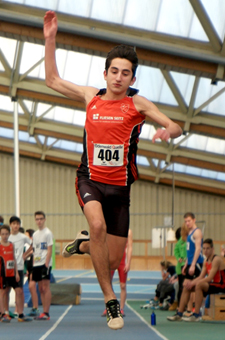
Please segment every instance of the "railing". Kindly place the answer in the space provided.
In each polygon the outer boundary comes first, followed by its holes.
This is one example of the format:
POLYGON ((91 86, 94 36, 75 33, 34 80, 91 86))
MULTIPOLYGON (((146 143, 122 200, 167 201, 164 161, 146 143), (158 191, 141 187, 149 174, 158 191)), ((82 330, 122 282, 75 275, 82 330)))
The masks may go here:
MULTIPOLYGON (((148 253, 149 244, 153 243, 152 242, 152 240, 133 240, 133 243, 136 244, 143 244, 144 246, 144 255, 140 255, 140 257, 146 257, 153 256, 148 253)), ((72 241, 71 239, 66 239, 60 240, 62 239, 57 239, 56 241, 55 239, 56 247, 56 254, 62 254, 63 246, 64 248, 65 244, 72 241)), ((220 251, 223 244, 225 244, 225 241, 213 241, 214 243, 215 253, 220 254, 220 251)), ((168 254, 168 249, 169 245, 175 245, 176 241, 167 241, 167 244, 165 248, 165 256, 170 256, 174 254, 168 254)))

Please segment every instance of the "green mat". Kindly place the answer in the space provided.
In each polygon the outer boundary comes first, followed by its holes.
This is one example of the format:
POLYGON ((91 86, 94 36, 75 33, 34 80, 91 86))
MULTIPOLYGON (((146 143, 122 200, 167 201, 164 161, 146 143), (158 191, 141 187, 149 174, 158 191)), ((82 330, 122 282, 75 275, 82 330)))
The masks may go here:
MULTIPOLYGON (((154 310, 156 317, 156 326, 153 326, 161 335, 169 340, 221 340, 225 339, 225 331, 224 324, 218 323, 194 322, 183 322, 185 321, 177 322, 172 322, 167 320, 166 317, 175 313, 173 312, 157 310, 154 310)), ((150 324, 152 309, 142 309, 139 307, 147 302, 143 301, 136 301, 128 300, 126 304, 133 309, 150 324)))

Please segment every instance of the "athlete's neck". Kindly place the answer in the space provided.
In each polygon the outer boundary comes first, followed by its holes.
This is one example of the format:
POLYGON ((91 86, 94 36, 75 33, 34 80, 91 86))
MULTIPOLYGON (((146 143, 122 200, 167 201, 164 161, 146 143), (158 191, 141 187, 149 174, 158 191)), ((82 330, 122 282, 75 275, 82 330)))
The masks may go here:
POLYGON ((198 227, 194 224, 192 228, 189 229, 189 234, 190 234, 198 227))
POLYGON ((3 242, 2 239, 0 243, 2 246, 6 246, 5 247, 10 245, 11 244, 7 241, 8 242, 3 242))
POLYGON ((126 95, 127 91, 126 91, 119 93, 115 93, 107 89, 105 95, 104 93, 101 97, 101 99, 106 100, 120 100, 126 97, 126 95))
POLYGON ((212 254, 207 258, 207 262, 210 263, 211 263, 214 257, 214 253, 212 254))

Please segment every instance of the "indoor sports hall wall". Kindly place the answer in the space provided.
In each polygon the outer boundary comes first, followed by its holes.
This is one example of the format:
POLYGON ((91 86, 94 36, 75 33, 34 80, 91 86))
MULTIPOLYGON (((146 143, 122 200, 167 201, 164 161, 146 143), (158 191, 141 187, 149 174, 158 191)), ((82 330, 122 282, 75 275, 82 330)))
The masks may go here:
MULTIPOLYGON (((87 224, 76 199, 74 185, 76 170, 71 167, 34 160, 24 158, 20 158, 20 207, 22 224, 25 229, 30 228, 35 228, 34 218, 33 213, 37 210, 43 210, 47 215, 47 225, 53 232, 55 239, 73 239, 77 232, 82 228, 87 228, 87 224)), ((172 215, 172 188, 142 181, 138 181, 132 186, 131 195, 131 214, 130 225, 132 229, 135 240, 151 240, 152 236, 152 228, 164 225, 164 218, 172 215)), ((187 211, 193 211, 196 215, 197 220, 206 222, 205 233, 205 237, 212 237, 214 240, 221 241, 225 240, 225 213, 224 209, 225 203, 225 198, 218 196, 201 193, 175 188, 175 198, 174 211, 175 229, 181 225, 183 220, 183 214, 187 211)), ((6 222, 8 222, 10 216, 15 213, 14 202, 14 171, 13 156, 1 153, 0 158, 0 215, 4 216, 6 222)), ((133 254, 137 256, 144 256, 146 253, 145 243, 134 243, 134 249, 133 254)), ((157 249, 152 249, 150 242, 148 245, 148 255, 160 255, 161 251, 157 249)))

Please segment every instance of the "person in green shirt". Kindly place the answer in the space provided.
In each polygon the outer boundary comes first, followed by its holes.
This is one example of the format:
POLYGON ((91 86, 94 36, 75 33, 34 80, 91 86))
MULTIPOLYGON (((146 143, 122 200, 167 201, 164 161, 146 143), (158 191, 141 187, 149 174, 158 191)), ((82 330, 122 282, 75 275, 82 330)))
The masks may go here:
POLYGON ((175 246, 174 251, 174 255, 176 258, 177 262, 176 269, 176 273, 178 277, 178 283, 179 287, 177 301, 179 306, 179 304, 181 295, 183 287, 184 275, 182 275, 182 268, 185 264, 187 256, 186 242, 188 233, 188 230, 185 224, 185 222, 181 227, 177 229, 175 235, 177 240, 178 240, 175 246))

